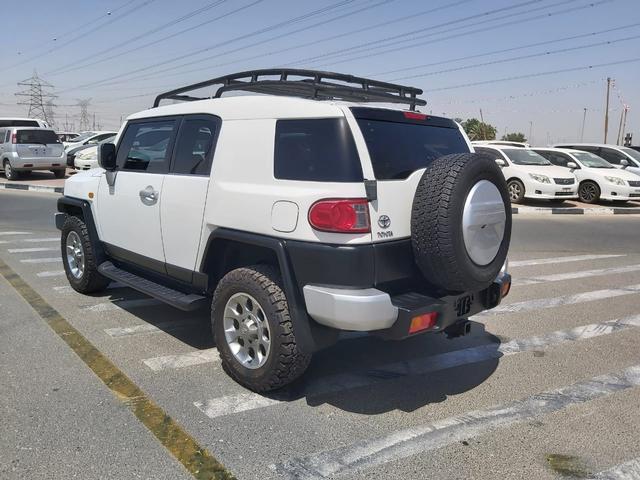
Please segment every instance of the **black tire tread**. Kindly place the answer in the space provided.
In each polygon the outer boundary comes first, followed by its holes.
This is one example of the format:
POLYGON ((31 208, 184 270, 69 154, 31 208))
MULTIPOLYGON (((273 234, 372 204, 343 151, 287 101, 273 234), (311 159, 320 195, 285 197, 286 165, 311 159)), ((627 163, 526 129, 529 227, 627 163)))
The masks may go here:
MULTIPOLYGON (((283 387, 301 376, 307 368, 311 360, 311 355, 302 353, 297 346, 292 322, 285 293, 281 286, 280 274, 276 268, 268 265, 254 265, 237 269, 226 274, 220 282, 214 293, 212 304, 212 323, 216 323, 214 307, 228 288, 240 288, 250 282, 255 284, 263 291, 275 313, 273 317, 279 326, 279 334, 278 351, 274 352, 278 357, 277 361, 264 378, 257 382, 240 375, 234 368, 230 368, 230 363, 238 363, 224 348, 220 349, 220 343, 226 340, 216 338, 216 342, 226 372, 238 383, 256 392, 265 392, 283 387)), ((271 348, 276 347, 276 342, 272 342, 271 348)), ((217 330, 214 324, 214 337, 217 330)))
MULTIPOLYGON (((415 260, 426 280, 434 286, 450 292, 461 292, 478 288, 481 284, 470 279, 459 267, 460 253, 453 236, 458 234, 454 226, 456 220, 452 220, 456 181, 469 162, 485 162, 488 169, 498 178, 502 178, 499 168, 489 157, 471 153, 462 153, 443 156, 433 161, 423 176, 417 188, 413 203, 411 221, 412 242, 415 260)), ((504 231, 507 247, 510 237, 510 219, 511 213, 505 183, 502 179, 502 184, 498 186, 506 203, 508 222, 508 229, 504 231)))
POLYGON ((99 273, 94 248, 92 244, 87 226, 81 218, 69 215, 64 224, 61 233, 61 253, 64 267, 67 278, 73 289, 84 294, 93 293, 104 290, 109 284, 110 280, 99 273), (67 235, 74 229, 79 235, 83 245, 85 260, 85 274, 79 282, 70 272, 66 260, 66 247, 65 243, 67 235))

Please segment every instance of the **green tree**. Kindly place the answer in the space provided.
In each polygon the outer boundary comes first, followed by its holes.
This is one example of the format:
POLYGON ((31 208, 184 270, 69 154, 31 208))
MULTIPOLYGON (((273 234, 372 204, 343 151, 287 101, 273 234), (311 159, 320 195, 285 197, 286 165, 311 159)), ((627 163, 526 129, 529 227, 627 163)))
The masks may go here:
POLYGON ((462 122, 462 126, 465 131, 471 140, 495 140, 497 131, 495 127, 487 123, 482 122, 476 118, 472 118, 462 122))
POLYGON ((505 141, 520 142, 525 143, 527 140, 524 134, 520 132, 515 132, 513 133, 509 133, 503 136, 502 136, 501 140, 505 141))

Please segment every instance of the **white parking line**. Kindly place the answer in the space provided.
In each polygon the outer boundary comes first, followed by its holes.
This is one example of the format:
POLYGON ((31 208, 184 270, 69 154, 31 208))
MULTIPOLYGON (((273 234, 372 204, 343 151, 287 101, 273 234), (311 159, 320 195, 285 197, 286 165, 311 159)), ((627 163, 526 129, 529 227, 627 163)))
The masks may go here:
POLYGON ((491 310, 483 312, 473 316, 472 318, 478 318, 505 313, 510 313, 528 311, 551 308, 566 305, 570 305, 610 298, 628 295, 636 294, 640 292, 640 284, 637 284, 622 288, 598 290, 562 296, 523 301, 514 303, 501 305, 491 310))
POLYGON ((213 348, 188 353, 186 354, 164 356, 151 358, 143 360, 143 363, 151 369, 155 371, 159 371, 167 369, 174 369, 214 362, 219 361, 219 355, 217 349, 213 348))
POLYGON ((593 277, 596 276, 621 274, 640 271, 640 264, 636 264, 634 265, 630 265, 618 267, 613 267, 598 269, 580 271, 539 276, 526 278, 517 278, 514 283, 518 286, 530 285, 548 282, 569 280, 593 277))
POLYGON ((32 232, 12 231, 3 231, 5 232, 0 232, 0 236, 4 236, 23 235, 30 235, 33 233, 32 232))
POLYGON ((9 254, 10 253, 33 253, 37 252, 54 251, 59 251, 59 248, 47 247, 36 247, 34 248, 26 248, 12 249, 8 249, 9 254))
POLYGON ((640 364, 615 373, 600 376, 565 387, 540 393, 509 403, 470 412, 431 423, 394 431, 381 437, 364 440, 328 451, 303 457, 290 459, 282 463, 269 467, 287 478, 296 479, 319 479, 352 473, 444 447, 495 430, 543 416, 575 405, 610 396, 615 393, 640 386, 640 364))
POLYGON ((20 262, 23 263, 33 264, 48 263, 54 263, 61 262, 63 258, 59 257, 50 257, 48 258, 37 258, 21 259, 20 262))
POLYGON ((30 243, 34 243, 55 242, 59 242, 61 238, 37 238, 35 239, 24 239, 4 240, 0 240, 0 244, 9 244, 30 243))
POLYGON ((583 255, 569 256, 550 258, 533 259, 529 260, 513 261, 509 261, 509 267, 517 267, 538 265, 562 263, 602 259, 626 256, 622 254, 603 254, 601 255, 583 255))
POLYGON ((155 333, 162 332, 166 330, 170 330, 192 326, 197 322, 197 320, 191 319, 183 319, 181 320, 176 320, 157 323, 159 324, 143 324, 127 327, 118 327, 106 329, 104 330, 106 334, 112 337, 119 337, 135 335, 155 333))
POLYGON ((599 480, 640 480, 640 457, 611 468, 594 476, 593 478, 599 480))
MULTIPOLYGON (((320 379, 306 386, 301 394, 307 397, 339 392, 361 387, 371 386, 391 379, 408 376, 417 376, 459 366, 471 364, 534 350, 539 350, 569 342, 575 342, 610 334, 634 327, 640 327, 640 315, 634 315, 629 317, 552 332, 538 336, 512 340, 502 344, 488 344, 380 366, 368 371, 338 374, 320 379)), ((286 401, 277 396, 269 398, 250 392, 243 393, 194 402, 194 405, 210 418, 271 406, 286 401)))
POLYGON ((55 271, 45 271, 37 273, 37 277, 44 278, 62 276, 66 275, 64 270, 57 270, 55 271))
POLYGON ((123 300, 122 301, 101 303, 81 308, 86 311, 97 312, 113 311, 117 310, 149 307, 151 306, 166 305, 159 300, 151 298, 147 298, 143 299, 123 300))

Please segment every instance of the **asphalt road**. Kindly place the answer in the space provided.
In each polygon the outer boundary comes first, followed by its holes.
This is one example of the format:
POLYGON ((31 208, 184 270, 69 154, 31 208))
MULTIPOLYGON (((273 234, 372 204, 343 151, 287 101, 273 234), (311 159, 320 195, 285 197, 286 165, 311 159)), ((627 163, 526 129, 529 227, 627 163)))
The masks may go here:
MULTIPOLYGON (((499 309, 473 318, 472 335, 453 340, 427 335, 396 343, 353 335, 316 356, 303 381, 279 396, 259 396, 242 389, 221 371, 209 330, 207 310, 186 315, 118 286, 91 297, 71 292, 61 271, 58 234, 53 227, 56 195, 0 191, 0 259, 19 275, 195 439, 240 479, 344 478, 349 479, 640 478, 640 463, 628 463, 640 457, 640 221, 636 216, 585 217, 577 216, 515 217, 510 258, 515 287, 499 309), (623 476, 620 464, 633 473, 623 476)), ((0 479, 40 478, 65 479, 187 478, 191 476, 10 286, 0 276, 0 479)))

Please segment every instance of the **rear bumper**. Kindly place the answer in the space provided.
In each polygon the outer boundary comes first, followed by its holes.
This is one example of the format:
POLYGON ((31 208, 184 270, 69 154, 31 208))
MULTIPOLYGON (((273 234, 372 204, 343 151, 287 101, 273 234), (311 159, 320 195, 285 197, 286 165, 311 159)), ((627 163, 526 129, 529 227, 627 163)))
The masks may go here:
POLYGON ((66 163, 64 157, 35 157, 31 158, 25 157, 20 157, 14 154, 9 158, 12 168, 17 171, 28 170, 39 170, 62 169, 66 168, 66 163))
POLYGON ((511 277, 506 273, 501 273, 491 285, 485 290, 437 298, 414 292, 405 293, 392 297, 386 293, 374 288, 356 289, 333 288, 315 285, 306 285, 303 290, 307 311, 311 318, 322 325, 341 330, 374 332, 388 339, 400 339, 408 337, 412 318, 430 312, 437 312, 436 322, 428 331, 438 332, 462 319, 497 306, 510 287, 511 277))

